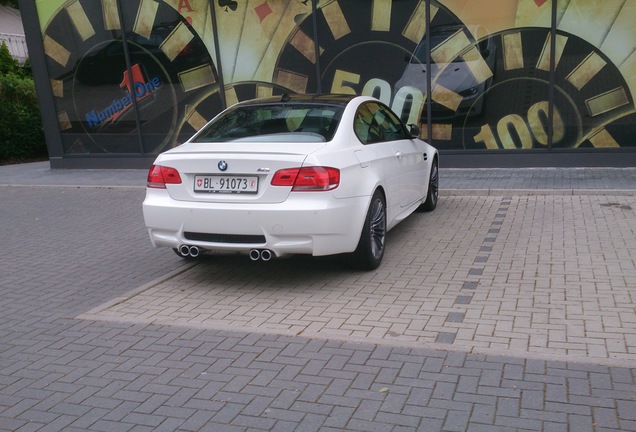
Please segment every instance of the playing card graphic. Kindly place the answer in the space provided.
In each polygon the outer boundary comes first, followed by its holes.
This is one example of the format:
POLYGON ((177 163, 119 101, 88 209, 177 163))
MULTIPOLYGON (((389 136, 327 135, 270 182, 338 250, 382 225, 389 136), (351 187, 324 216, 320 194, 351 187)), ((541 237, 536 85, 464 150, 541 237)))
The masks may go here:
MULTIPOLYGON (((634 25, 634 18, 636 15, 636 0, 627 0, 623 6, 602 44, 600 48, 615 64, 622 65, 631 57, 633 57, 636 50, 636 25, 634 25)), ((636 71, 624 76, 629 78, 636 75, 636 71)))
POLYGON ((621 9, 626 0, 603 0, 602 2, 593 0, 571 0, 564 11, 562 18, 558 22, 558 29, 567 33, 575 35, 597 47, 600 47, 609 31, 612 27, 621 9))
MULTIPOLYGON (((517 27, 550 27, 552 20, 552 0, 518 0, 515 25, 517 27)), ((561 12, 558 16, 561 16, 564 8, 566 7, 570 0, 558 0, 558 7, 561 12)))
POLYGON ((275 61, 282 46, 290 33, 294 28, 298 19, 311 11, 311 5, 297 0, 247 0, 234 5, 227 5, 222 8, 222 1, 217 8, 217 19, 219 23, 219 36, 225 83, 231 83, 242 82, 254 80, 271 81, 275 61))
POLYGON ((170 5, 182 15, 193 28, 205 44, 212 57, 216 59, 216 53, 214 43, 214 36, 211 17, 209 0, 165 0, 170 5))
POLYGON ((452 12, 460 20, 476 39, 480 39, 489 34, 491 34, 514 27, 514 21, 517 4, 517 0, 482 0, 478 1, 462 0, 447 0, 438 2, 452 12))
POLYGON ((247 5, 248 1, 232 2, 222 0, 218 0, 215 4, 215 14, 216 18, 219 48, 219 54, 223 76, 226 84, 232 82, 238 53, 245 20, 248 9, 247 5))
MULTIPOLYGON (((275 70, 275 64, 282 49, 291 33, 295 30, 296 26, 306 18, 311 12, 311 6, 310 2, 295 0, 290 0, 286 5, 285 10, 278 10, 278 15, 273 14, 266 19, 276 19, 274 26, 274 32, 269 41, 265 50, 260 57, 260 61, 254 75, 254 80, 265 81, 271 81, 275 70)), ((309 36, 304 39, 305 43, 307 55, 313 55, 314 43, 308 41, 309 36)), ((283 1, 271 3, 285 3, 283 1)))
POLYGON ((231 11, 236 11, 238 7, 238 2, 233 0, 218 0, 218 3, 219 7, 224 8, 226 12, 231 11))
POLYGON ((287 8, 289 1, 283 0, 276 1, 258 0, 247 0, 246 7, 238 51, 236 58, 236 62, 231 80, 233 82, 252 80, 265 51, 271 42, 272 37, 277 27, 281 22, 284 13, 287 8))

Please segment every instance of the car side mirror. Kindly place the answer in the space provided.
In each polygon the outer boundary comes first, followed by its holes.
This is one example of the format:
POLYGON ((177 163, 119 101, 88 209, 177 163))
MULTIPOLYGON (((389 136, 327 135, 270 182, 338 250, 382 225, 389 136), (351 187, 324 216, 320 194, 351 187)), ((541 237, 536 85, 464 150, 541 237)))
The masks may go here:
POLYGON ((409 124, 408 126, 409 130, 409 135, 410 133, 411 138, 419 138, 421 133, 420 129, 417 125, 413 124, 409 124))

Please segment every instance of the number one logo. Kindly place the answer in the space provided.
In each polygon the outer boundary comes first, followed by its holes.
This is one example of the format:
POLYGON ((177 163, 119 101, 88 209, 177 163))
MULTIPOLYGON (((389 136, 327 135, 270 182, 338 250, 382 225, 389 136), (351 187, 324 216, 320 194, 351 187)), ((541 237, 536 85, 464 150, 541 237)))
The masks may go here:
POLYGON ((125 70, 123 74, 123 79, 119 86, 122 89, 127 90, 131 95, 135 95, 134 89, 135 85, 139 84, 144 85, 146 84, 146 80, 145 80, 140 67, 138 63, 131 66, 132 76, 132 81, 130 78, 129 71, 125 70))

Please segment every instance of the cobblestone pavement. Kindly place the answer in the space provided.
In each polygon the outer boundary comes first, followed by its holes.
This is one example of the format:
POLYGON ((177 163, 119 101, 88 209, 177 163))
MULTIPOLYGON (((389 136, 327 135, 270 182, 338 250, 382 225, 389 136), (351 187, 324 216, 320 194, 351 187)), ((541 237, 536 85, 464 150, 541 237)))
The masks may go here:
POLYGON ((389 235, 386 262, 378 272, 355 273, 340 264, 341 259, 284 259, 255 266, 245 256, 229 257, 210 256, 197 265, 130 296, 81 316, 85 319, 150 323, 226 330, 238 328, 255 331, 362 342, 385 343, 416 347, 447 342, 471 352, 509 351, 511 355, 522 353, 556 355, 574 361, 585 358, 604 364, 636 364, 636 290, 631 289, 636 281, 636 201, 633 197, 567 196, 497 198, 496 197, 447 197, 433 214, 414 215, 389 235))
MULTIPOLYGON (((189 431, 482 431, 636 431, 636 321, 635 316, 636 198, 629 183, 605 193, 492 193, 496 186, 443 196, 436 212, 414 215, 390 233, 386 262, 375 272, 351 272, 335 258, 294 258, 257 264, 237 256, 209 256, 191 265, 170 252, 151 248, 141 217, 142 188, 125 186, 138 181, 136 175, 116 187, 37 187, 38 182, 0 181, 31 186, 0 186, 0 431, 144 431, 148 430, 189 431)), ((467 181, 458 173, 455 183, 467 181)))

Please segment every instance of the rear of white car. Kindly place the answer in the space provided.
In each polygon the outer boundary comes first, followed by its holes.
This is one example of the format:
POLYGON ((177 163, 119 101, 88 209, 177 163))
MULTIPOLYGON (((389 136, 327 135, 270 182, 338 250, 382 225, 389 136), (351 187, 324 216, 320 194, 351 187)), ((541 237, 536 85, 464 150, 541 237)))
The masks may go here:
POLYGON ((248 253, 252 259, 266 260, 288 254, 308 254, 316 256, 349 253, 356 268, 375 269, 383 258, 386 232, 419 207, 434 209, 437 198, 437 182, 429 182, 433 164, 437 165, 437 150, 419 139, 385 106, 375 99, 367 97, 286 95, 280 100, 252 101, 236 105, 222 113, 187 142, 158 156, 149 172, 146 197, 143 206, 145 223, 154 247, 170 247, 183 257, 194 257, 204 250, 248 253), (434 201, 427 200, 427 190, 434 190, 434 201), (376 131, 384 137, 376 139, 371 133, 376 131))
POLYGON ((311 164, 306 163, 308 156, 323 147, 325 143, 296 143, 290 144, 236 143, 230 146, 224 143, 187 143, 160 156, 155 162, 155 170, 165 170, 169 175, 150 178, 143 207, 145 221, 153 244, 181 250, 182 246, 202 249, 252 252, 253 258, 267 251, 276 256, 291 254, 327 255, 353 251, 358 242, 362 225, 361 219, 351 214, 365 214, 369 197, 338 197, 335 191, 340 182, 341 169, 316 165, 317 159, 311 164), (211 189, 213 182, 220 191, 211 189))

